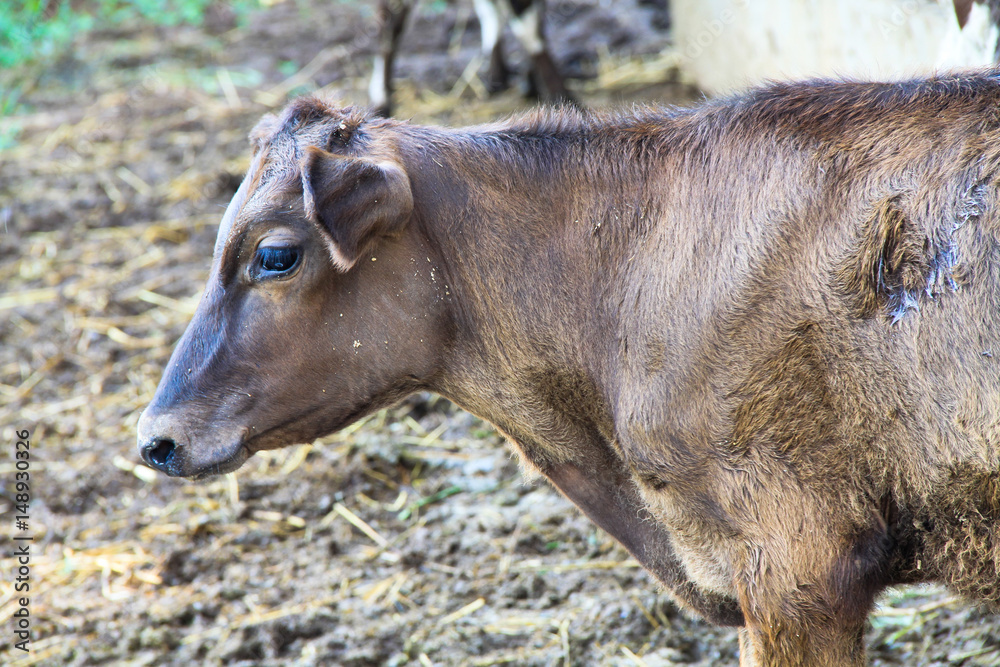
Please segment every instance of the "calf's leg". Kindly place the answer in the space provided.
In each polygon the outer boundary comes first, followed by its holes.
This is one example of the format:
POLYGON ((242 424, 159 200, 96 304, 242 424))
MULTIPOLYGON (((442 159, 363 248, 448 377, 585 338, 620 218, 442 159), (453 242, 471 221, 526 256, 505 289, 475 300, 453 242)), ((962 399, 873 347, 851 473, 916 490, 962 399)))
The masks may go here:
POLYGON ((762 618, 752 617, 745 612, 747 626, 740 629, 740 667, 862 667, 867 664, 865 654, 864 637, 865 623, 863 619, 848 623, 826 619, 808 619, 798 618, 791 621, 768 615, 762 618))
POLYGON ((883 586, 889 550, 888 539, 876 516, 870 527, 857 531, 829 519, 797 514, 794 510, 788 510, 791 520, 779 525, 771 524, 767 535, 752 535, 737 552, 736 587, 746 624, 740 635, 741 667, 859 667, 866 664, 864 639, 866 622, 876 594, 883 586))

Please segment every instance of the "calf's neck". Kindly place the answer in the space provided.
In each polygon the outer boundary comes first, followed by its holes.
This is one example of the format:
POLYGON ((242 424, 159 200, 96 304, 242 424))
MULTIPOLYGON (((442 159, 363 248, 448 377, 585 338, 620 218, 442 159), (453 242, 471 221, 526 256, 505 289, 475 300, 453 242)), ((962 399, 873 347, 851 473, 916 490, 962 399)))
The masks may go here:
POLYGON ((526 467, 540 473, 629 550, 688 609, 717 623, 739 625, 743 665, 859 665, 865 663, 864 626, 876 595, 889 584, 937 580, 986 605, 1000 603, 1000 214, 1000 76, 990 71, 894 83, 811 82, 775 85, 687 110, 649 109, 587 115, 571 109, 540 111, 494 125, 461 129, 417 126, 307 97, 254 129, 252 167, 223 217, 205 293, 139 425, 139 449, 147 464, 170 475, 195 477, 234 470, 256 451, 304 442, 331 433, 418 390, 435 391, 499 427, 526 467))

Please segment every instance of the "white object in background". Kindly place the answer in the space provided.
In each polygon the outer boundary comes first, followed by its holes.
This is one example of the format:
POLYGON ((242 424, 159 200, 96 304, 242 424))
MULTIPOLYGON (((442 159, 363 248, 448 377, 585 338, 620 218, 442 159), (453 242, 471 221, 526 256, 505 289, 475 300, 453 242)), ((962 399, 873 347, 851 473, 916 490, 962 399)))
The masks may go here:
POLYGON ((990 24, 988 7, 975 3, 964 30, 959 26, 952 0, 671 0, 674 35, 684 75, 709 94, 724 94, 769 80, 785 80, 820 76, 865 79, 896 79, 944 69, 991 66, 998 30, 990 24))

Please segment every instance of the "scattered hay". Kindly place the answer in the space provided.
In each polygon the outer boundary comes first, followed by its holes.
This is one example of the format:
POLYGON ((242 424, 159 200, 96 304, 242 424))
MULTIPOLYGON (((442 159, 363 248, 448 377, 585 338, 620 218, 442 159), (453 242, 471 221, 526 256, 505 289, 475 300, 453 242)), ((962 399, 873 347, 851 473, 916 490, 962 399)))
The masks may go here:
MULTIPOLYGON (((314 444, 258 454, 240 472, 200 484, 168 479, 141 465, 135 452, 135 426, 179 337, 199 302, 222 209, 248 163, 247 133, 258 119, 333 70, 337 74, 324 90, 349 102, 363 100, 371 46, 353 26, 338 43, 317 45, 292 74, 272 75, 253 89, 239 85, 239 62, 193 77, 220 53, 239 52, 245 59, 296 47, 297 38, 272 37, 269 25, 241 47, 245 31, 137 36, 154 62, 137 66, 88 63, 100 72, 84 89, 60 90, 53 75, 25 93, 32 110, 0 121, 0 137, 18 136, 0 158, 0 434, 30 427, 34 444, 32 523, 32 654, 21 657, 0 636, 0 663, 11 666, 117 664, 340 663, 335 641, 344 639, 358 664, 383 664, 402 655, 421 665, 654 664, 648 649, 683 635, 691 644, 682 661, 702 665, 735 662, 735 635, 688 620, 654 594, 655 586, 631 559, 552 491, 528 492, 495 435, 482 436, 483 424, 438 409, 417 418, 406 407, 372 416, 314 444), (148 628, 170 638, 159 643, 141 635, 148 628), (236 655, 256 642, 260 654, 236 655)), ((525 107, 518 90, 488 98, 477 75, 483 61, 473 57, 446 90, 400 81, 398 114, 422 122, 459 124, 491 121, 525 107)), ((602 56, 595 79, 572 85, 589 106, 607 104, 646 86, 671 85, 677 80, 677 56, 669 50, 642 58, 602 56)), ((969 609, 938 594, 915 608, 884 607, 875 617, 874 634, 892 644, 918 645, 903 629, 931 627, 969 609)), ((294 30, 304 30, 300 9, 343 14, 325 29, 358 20, 354 3, 277 2, 273 10, 289 12, 294 30)), ((989 623, 948 655, 957 660, 995 659, 989 623)), ((16 594, 7 579, 0 582, 0 625, 9 628, 16 594)), ((0 457, 0 486, 13 478, 14 462, 0 457)), ((469 51, 457 30, 449 47, 469 51)), ((0 571, 10 572, 14 561, 4 557, 0 571)))

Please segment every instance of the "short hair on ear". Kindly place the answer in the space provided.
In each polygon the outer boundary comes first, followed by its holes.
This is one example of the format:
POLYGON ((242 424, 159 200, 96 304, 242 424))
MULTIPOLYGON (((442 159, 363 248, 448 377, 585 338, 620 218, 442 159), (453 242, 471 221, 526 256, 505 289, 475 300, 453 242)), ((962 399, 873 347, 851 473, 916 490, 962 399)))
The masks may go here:
POLYGON ((410 218, 413 208, 413 201, 409 178, 402 166, 391 160, 376 161, 365 158, 340 155, 311 146, 306 149, 301 166, 303 194, 306 215, 320 226, 326 236, 333 263, 339 270, 347 272, 378 239, 392 236, 399 233, 410 218))

